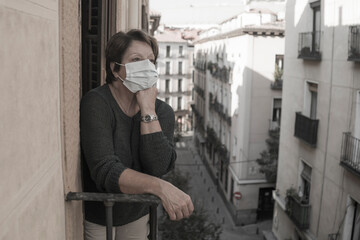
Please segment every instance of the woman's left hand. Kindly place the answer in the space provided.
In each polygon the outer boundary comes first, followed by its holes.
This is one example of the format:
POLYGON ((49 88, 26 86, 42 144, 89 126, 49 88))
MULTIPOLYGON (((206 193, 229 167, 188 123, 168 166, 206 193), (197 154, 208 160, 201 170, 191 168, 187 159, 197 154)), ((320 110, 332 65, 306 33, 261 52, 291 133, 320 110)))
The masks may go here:
POLYGON ((136 94, 137 101, 139 105, 141 112, 149 114, 151 113, 155 113, 155 101, 158 93, 158 89, 155 87, 151 87, 151 88, 140 91, 139 90, 136 94))

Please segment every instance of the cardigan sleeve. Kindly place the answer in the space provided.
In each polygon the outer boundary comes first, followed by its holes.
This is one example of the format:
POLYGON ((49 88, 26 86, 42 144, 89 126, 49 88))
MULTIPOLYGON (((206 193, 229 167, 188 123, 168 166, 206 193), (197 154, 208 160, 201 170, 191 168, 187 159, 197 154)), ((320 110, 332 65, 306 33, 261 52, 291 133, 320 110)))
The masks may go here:
POLYGON ((80 106, 80 129, 81 145, 86 162, 90 171, 91 177, 95 183, 97 188, 101 192, 111 192, 116 193, 120 192, 118 181, 121 174, 126 168, 121 161, 120 157, 115 155, 113 139, 113 133, 112 126, 115 120, 114 119, 111 108, 102 96, 95 92, 90 92, 82 98, 80 106))
POLYGON ((157 177, 160 177, 167 173, 174 168, 175 161, 177 156, 173 142, 174 133, 175 117, 173 109, 168 105, 158 100, 160 102, 156 112, 158 116, 159 121, 162 131, 154 133, 141 135, 140 148, 140 160, 143 168, 143 172, 157 177))

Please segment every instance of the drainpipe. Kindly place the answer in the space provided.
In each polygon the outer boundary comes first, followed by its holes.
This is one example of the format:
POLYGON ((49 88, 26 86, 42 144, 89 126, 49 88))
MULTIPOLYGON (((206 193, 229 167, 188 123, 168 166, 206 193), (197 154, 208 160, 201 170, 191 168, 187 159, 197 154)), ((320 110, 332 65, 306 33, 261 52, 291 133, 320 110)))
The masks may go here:
POLYGON ((330 95, 328 111, 327 123, 326 138, 325 150, 324 159, 323 174, 321 187, 320 204, 320 209, 317 224, 316 232, 316 236, 318 236, 319 232, 319 227, 322 210, 323 205, 322 205, 324 190, 325 174, 327 162, 328 140, 329 141, 330 112, 331 108, 333 87, 332 82, 333 84, 333 71, 334 51, 334 47, 335 27, 333 27, 332 32, 332 43, 331 52, 331 63, 330 72, 331 70, 330 77, 330 95))
POLYGON ((141 28, 141 19, 142 15, 141 10, 141 5, 139 1, 140 0, 128 0, 128 30, 130 29, 134 29, 141 28))

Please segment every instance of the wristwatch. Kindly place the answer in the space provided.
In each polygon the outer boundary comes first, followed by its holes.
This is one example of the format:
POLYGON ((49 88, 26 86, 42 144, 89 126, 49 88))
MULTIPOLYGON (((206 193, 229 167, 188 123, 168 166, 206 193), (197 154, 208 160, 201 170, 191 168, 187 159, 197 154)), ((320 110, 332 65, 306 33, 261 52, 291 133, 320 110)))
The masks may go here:
POLYGON ((158 119, 157 115, 145 114, 147 115, 145 115, 141 117, 141 121, 146 123, 158 120, 158 119))

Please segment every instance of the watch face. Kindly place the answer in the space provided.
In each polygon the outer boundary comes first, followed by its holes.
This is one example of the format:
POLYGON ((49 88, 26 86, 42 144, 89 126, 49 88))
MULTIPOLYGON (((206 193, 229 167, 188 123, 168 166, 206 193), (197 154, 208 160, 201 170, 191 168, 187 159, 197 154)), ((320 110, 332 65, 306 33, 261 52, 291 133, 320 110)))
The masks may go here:
POLYGON ((144 120, 147 122, 151 120, 151 116, 149 115, 145 115, 144 120))

